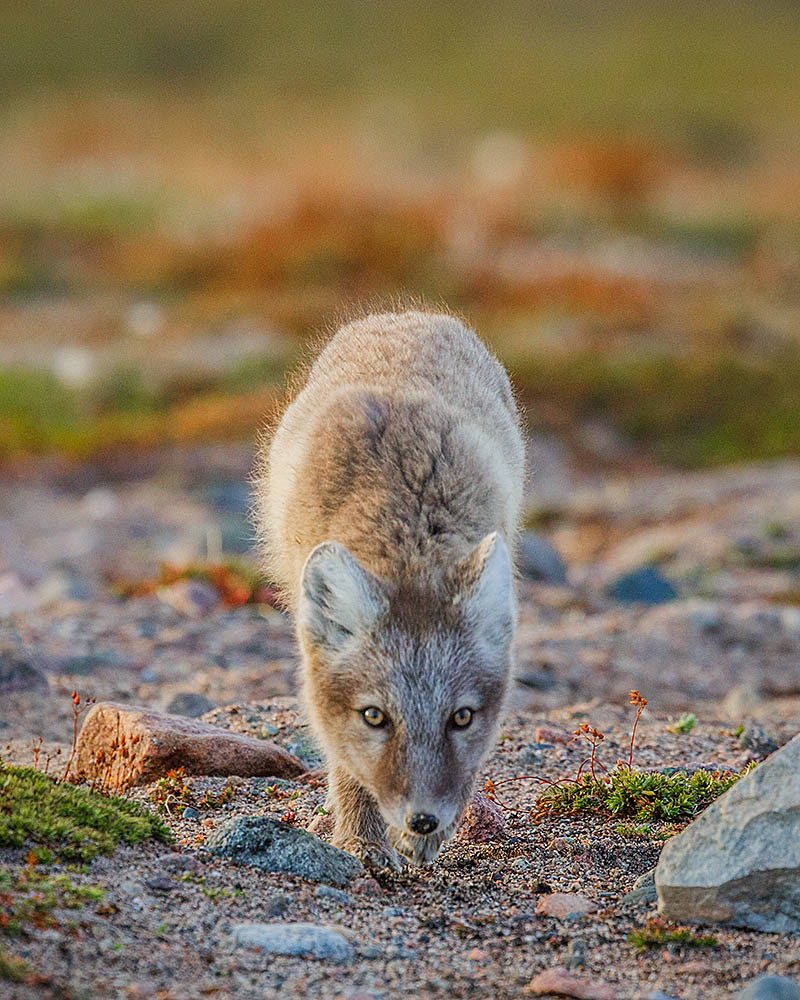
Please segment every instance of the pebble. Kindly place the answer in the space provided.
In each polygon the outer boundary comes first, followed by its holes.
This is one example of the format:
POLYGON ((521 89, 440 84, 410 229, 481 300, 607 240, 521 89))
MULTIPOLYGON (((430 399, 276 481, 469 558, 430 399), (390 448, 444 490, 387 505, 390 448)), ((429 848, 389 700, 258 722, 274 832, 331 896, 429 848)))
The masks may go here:
POLYGON ((317 897, 329 899, 340 905, 350 905, 353 901, 352 897, 345 891, 326 885, 320 885, 317 889, 315 893, 317 897))
POLYGON ((473 795, 464 812, 458 832, 459 836, 474 843, 486 843, 502 839, 505 835, 505 815, 499 805, 491 800, 483 793, 479 791, 473 795))
POLYGON ((271 954, 288 955, 326 959, 338 962, 350 962, 353 957, 353 948, 345 937, 333 929, 310 923, 253 923, 240 923, 233 927, 232 934, 235 945, 251 947, 271 954))
POLYGON ((190 820, 195 820, 199 819, 199 814, 198 810, 190 806, 183 809, 182 814, 181 813, 183 819, 190 820))
POLYGON ((739 738, 740 745, 746 749, 751 750, 760 760, 768 756, 779 748, 778 743, 770 737, 762 727, 751 721, 746 724, 739 738))
POLYGON ((646 566, 624 575, 616 580, 609 589, 610 596, 616 600, 625 603, 659 604, 673 600, 678 597, 678 592, 671 582, 654 566, 646 566))
POLYGON ((549 540, 540 535, 530 532, 525 532, 520 539, 518 549, 518 563, 522 574, 531 580, 562 586, 567 585, 567 571, 564 561, 549 540))
POLYGON ((573 973, 562 966, 557 966, 537 974, 522 990, 523 995, 543 995, 554 994, 577 998, 577 1000, 617 1000, 617 988, 609 983, 573 973))
POLYGON ((586 897, 577 893, 567 893, 555 892, 541 898, 536 909, 537 914, 555 917, 562 919, 576 915, 582 915, 593 911, 597 908, 594 903, 586 897))

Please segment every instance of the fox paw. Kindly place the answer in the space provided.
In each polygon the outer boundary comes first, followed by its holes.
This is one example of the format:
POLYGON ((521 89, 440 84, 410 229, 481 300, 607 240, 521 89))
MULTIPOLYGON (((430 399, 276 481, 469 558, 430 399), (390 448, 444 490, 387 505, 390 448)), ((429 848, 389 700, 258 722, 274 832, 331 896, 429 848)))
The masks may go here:
POLYGON ((402 868, 402 862, 399 854, 387 843, 383 844, 366 840, 362 838, 355 837, 342 842, 336 842, 336 846, 358 857, 367 868, 378 869, 388 869, 395 872, 400 872, 402 868))
POLYGON ((455 830, 455 823, 452 826, 425 836, 416 835, 402 829, 390 827, 387 832, 390 842, 397 852, 413 864, 419 866, 432 863, 438 855, 444 843, 451 837, 455 830))

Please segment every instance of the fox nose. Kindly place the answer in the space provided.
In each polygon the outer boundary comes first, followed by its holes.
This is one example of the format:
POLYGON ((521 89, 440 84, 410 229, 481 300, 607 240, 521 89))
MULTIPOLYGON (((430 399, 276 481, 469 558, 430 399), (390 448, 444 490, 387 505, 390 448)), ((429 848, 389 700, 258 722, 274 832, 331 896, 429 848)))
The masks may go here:
POLYGON ((421 813, 416 813, 407 818, 407 824, 411 831, 418 834, 426 835, 431 833, 438 827, 439 823, 438 817, 434 815, 421 813))

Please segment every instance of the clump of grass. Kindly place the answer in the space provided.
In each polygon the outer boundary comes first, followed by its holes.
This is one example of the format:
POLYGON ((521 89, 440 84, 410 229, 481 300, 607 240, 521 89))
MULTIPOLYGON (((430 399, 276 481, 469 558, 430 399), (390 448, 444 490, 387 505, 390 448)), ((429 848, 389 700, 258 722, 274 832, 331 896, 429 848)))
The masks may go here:
POLYGON ((697 935, 687 928, 671 926, 659 918, 651 918, 646 921, 644 928, 633 931, 628 935, 628 941, 636 947, 640 953, 649 949, 669 945, 691 948, 706 948, 715 949, 719 947, 718 939, 712 935, 697 935))
POLYGON ((3 980, 14 983, 22 983, 28 980, 32 974, 30 968, 24 960, 0 948, 0 980, 3 980))
POLYGON ((59 925, 53 911, 61 909, 79 910, 87 903, 102 901, 105 890, 96 886, 75 884, 66 876, 49 876, 38 871, 35 863, 31 863, 14 878, 7 872, 0 873, 0 933, 10 937, 30 936, 33 930, 40 930, 59 925))
POLYGON ((685 713, 676 720, 671 721, 667 728, 670 733, 686 735, 690 734, 697 721, 696 716, 692 713, 685 713))
POLYGON ((171 839, 170 832, 162 820, 137 803, 112 796, 105 796, 90 789, 56 781, 32 768, 5 765, 0 761, 0 846, 18 848, 45 848, 64 861, 88 861, 101 853, 110 854, 119 843, 135 844, 151 839, 168 843, 171 839))
POLYGON ((737 781, 741 775, 731 772, 697 771, 690 775, 682 771, 669 775, 658 772, 645 772, 622 766, 601 777, 583 774, 574 782, 550 785, 539 797, 535 810, 537 816, 549 814, 590 814, 628 817, 640 822, 687 820, 695 816, 737 781))
POLYGON ((184 768, 182 766, 176 769, 172 769, 164 776, 158 779, 155 786, 150 793, 150 799, 156 806, 159 812, 165 812, 172 816, 172 807, 186 807, 191 801, 191 790, 185 782, 184 768))
POLYGON ((621 822, 615 826, 615 832, 620 836, 631 839, 660 840, 667 840, 679 832, 679 828, 676 824, 659 825, 648 823, 621 822))

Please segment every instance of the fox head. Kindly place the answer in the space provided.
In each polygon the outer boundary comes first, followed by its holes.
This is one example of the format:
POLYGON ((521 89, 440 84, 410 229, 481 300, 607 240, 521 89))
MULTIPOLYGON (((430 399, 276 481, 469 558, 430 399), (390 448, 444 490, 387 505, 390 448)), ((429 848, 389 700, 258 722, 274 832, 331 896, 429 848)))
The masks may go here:
POLYGON ((332 541, 320 544, 310 553, 303 569, 298 607, 298 633, 306 655, 305 702, 332 765, 341 767, 373 797, 386 824, 389 839, 398 851, 417 864, 434 860, 442 844, 454 833, 483 758, 492 746, 510 675, 511 648, 516 616, 511 563, 506 545, 499 533, 488 535, 472 552, 420 588, 396 587, 371 575, 345 547, 332 541))

